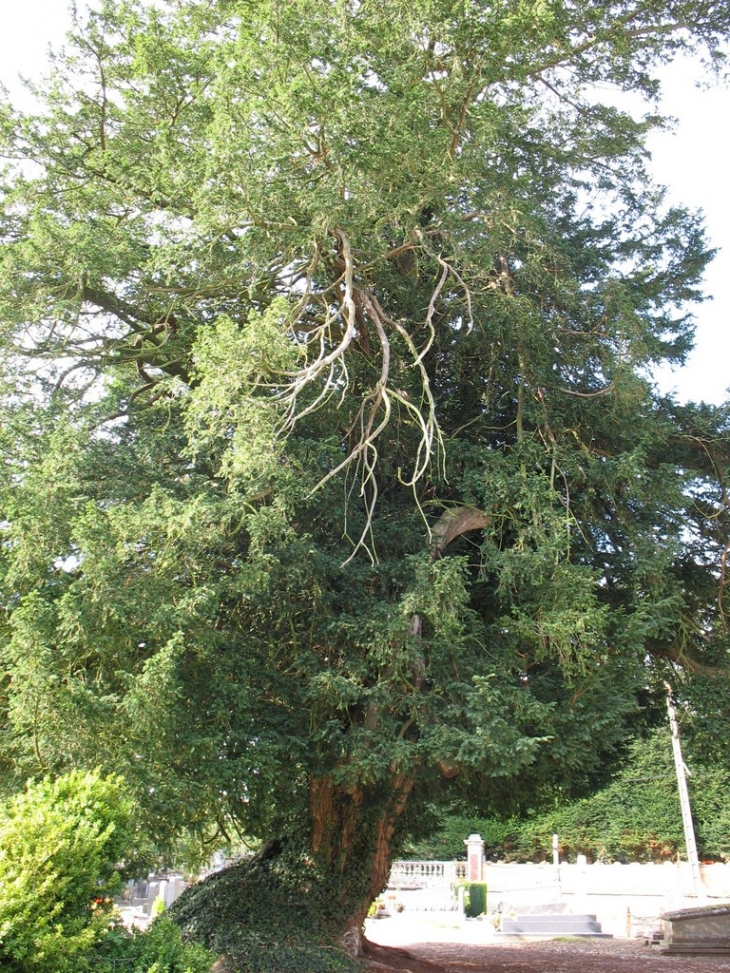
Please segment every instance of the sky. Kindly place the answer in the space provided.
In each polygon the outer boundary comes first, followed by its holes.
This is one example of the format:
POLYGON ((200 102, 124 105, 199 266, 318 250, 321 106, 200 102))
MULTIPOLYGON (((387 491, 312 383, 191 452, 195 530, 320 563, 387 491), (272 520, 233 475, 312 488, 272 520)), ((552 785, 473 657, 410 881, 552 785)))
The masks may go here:
MULTIPOLYGON (((718 404, 730 397, 730 196, 727 139, 726 133, 730 124, 730 88, 716 85, 705 89, 697 86, 704 78, 699 65, 683 61, 668 68, 663 77, 664 101, 663 110, 677 119, 674 132, 653 134, 649 143, 653 158, 652 168, 658 182, 667 187, 669 202, 703 210, 710 243, 720 251, 706 274, 705 291, 714 298, 696 307, 696 347, 684 368, 674 372, 664 369, 655 376, 663 391, 675 391, 680 400, 702 400, 718 404)), ((0 81, 10 90, 13 101, 21 107, 26 96, 18 82, 18 75, 33 78, 43 74, 49 46, 58 47, 70 22, 66 0, 0 0, 0 81)))

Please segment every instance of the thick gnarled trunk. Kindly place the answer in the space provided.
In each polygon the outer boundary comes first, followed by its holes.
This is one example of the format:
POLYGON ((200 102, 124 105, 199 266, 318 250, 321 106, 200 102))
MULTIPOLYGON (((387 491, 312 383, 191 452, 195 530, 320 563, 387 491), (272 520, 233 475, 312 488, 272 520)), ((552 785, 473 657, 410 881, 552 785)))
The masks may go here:
POLYGON ((351 955, 358 955, 362 948, 362 926, 371 903, 387 885, 392 859, 392 844, 400 816, 404 810, 414 782, 412 777, 405 774, 394 774, 386 787, 345 789, 334 784, 329 777, 313 777, 310 782, 311 853, 327 870, 344 907, 342 943, 351 955))

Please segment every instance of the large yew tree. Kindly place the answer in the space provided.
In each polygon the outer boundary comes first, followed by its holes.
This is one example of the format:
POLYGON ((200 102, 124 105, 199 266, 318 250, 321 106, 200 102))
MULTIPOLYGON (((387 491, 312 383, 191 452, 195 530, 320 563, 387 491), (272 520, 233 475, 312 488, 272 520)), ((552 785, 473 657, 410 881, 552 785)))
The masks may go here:
POLYGON ((682 361, 692 343, 691 316, 709 254, 698 215, 668 206, 646 173, 645 137, 656 124, 656 71, 677 53, 696 49, 717 67, 730 26, 727 0, 160 0, 110 0, 77 27, 38 93, 34 116, 2 108, 0 127, 5 168, 0 191, 0 344, 3 352, 0 636, 3 670, 1 764, 7 790, 26 778, 95 764, 125 774, 161 844, 176 835, 270 838, 268 857, 289 854, 327 890, 334 933, 358 927, 406 830, 417 831, 431 808, 457 801, 519 810, 551 795, 584 793, 600 778, 667 677, 697 676, 697 703, 721 719, 728 636, 728 412, 662 398, 650 381, 656 364, 682 361))

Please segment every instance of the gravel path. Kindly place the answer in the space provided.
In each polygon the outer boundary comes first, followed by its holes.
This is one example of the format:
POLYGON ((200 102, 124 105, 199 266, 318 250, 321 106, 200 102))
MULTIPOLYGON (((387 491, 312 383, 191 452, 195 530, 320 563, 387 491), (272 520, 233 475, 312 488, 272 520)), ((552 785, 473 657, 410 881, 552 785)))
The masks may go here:
POLYGON ((369 920, 366 926, 366 937, 378 947, 371 957, 373 971, 405 973, 516 973, 730 973, 730 956, 710 956, 690 957, 664 954, 660 946, 646 944, 645 940, 603 939, 569 939, 549 941, 504 940, 499 938, 489 924, 435 915, 422 914, 416 918, 402 914, 387 919, 369 920))

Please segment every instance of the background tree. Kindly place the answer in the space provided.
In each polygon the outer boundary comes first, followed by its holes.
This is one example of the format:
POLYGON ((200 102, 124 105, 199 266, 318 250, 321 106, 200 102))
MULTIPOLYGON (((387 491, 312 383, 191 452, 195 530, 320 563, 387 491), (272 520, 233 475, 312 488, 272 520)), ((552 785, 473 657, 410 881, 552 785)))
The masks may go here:
POLYGON ((666 207, 644 171, 644 138, 658 117, 634 118, 600 100, 604 84, 655 97, 655 68, 679 50, 701 48, 717 65, 728 28, 726 4, 624 0, 574 8, 561 3, 381 2, 169 2, 162 10, 131 1, 107 3, 78 28, 41 91, 44 106, 35 118, 4 109, 2 129, 8 166, 2 186, 0 304, 4 363, 2 529, 5 780, 96 762, 126 774, 159 841, 184 828, 208 840, 239 834, 275 838, 264 856, 284 884, 326 890, 328 935, 358 928, 405 830, 418 830, 426 803, 468 796, 482 807, 520 808, 543 792, 583 793, 616 755, 669 668, 712 676, 726 664, 727 411, 678 405, 655 394, 648 377, 657 361, 681 361, 692 342, 687 303, 697 299, 708 252, 697 215, 666 207))
MULTIPOLYGON (((646 738, 637 738, 627 749, 624 763, 607 786, 586 797, 519 819, 480 818, 466 811, 444 815, 437 830, 427 839, 406 848, 408 857, 442 860, 464 857, 464 835, 477 831, 484 837, 486 855, 495 860, 520 861, 552 861, 552 835, 559 834, 561 857, 572 861, 580 853, 593 861, 650 862, 677 860, 687 855, 670 736, 667 727, 659 727, 646 738)), ((728 825, 725 796, 728 788, 727 767, 699 763, 684 749, 692 772, 689 784, 693 816, 699 853, 703 859, 725 860, 728 856, 728 825)))

